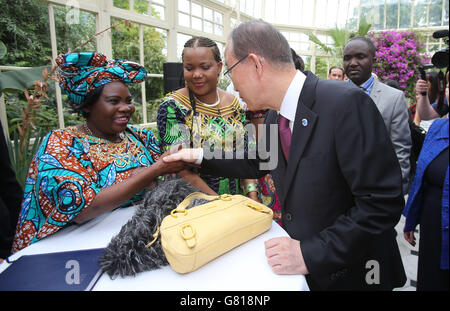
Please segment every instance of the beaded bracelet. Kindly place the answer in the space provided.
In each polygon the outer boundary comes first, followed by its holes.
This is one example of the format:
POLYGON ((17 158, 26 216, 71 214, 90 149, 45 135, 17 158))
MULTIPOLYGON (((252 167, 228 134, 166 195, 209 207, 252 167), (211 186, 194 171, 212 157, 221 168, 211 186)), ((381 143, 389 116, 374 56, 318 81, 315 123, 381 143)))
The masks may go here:
POLYGON ((250 183, 245 185, 244 184, 243 190, 246 196, 249 192, 254 192, 252 191, 258 192, 258 188, 256 183, 250 183))

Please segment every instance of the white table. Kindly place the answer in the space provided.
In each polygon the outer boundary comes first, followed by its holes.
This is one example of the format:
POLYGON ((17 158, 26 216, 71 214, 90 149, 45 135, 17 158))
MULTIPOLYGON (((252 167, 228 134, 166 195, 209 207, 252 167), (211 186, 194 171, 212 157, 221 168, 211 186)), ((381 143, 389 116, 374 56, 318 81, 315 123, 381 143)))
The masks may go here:
MULTIPOLYGON (((167 266, 154 270, 140 273, 134 277, 117 278, 113 280, 105 273, 99 279, 93 290, 119 290, 123 291, 134 290, 157 291, 305 291, 309 290, 305 277, 301 275, 278 275, 273 272, 267 262, 264 246, 264 241, 274 237, 287 236, 289 235, 274 221, 270 230, 221 256, 195 271, 187 274, 179 274, 167 266)), ((75 225, 68 227, 53 235, 29 246, 9 257, 13 261, 24 255, 37 254, 106 247, 112 238, 119 232, 121 228, 134 214, 136 206, 119 209, 96 218, 82 225, 75 225)), ((0 266, 0 273, 8 267, 9 263, 3 262, 0 266)))

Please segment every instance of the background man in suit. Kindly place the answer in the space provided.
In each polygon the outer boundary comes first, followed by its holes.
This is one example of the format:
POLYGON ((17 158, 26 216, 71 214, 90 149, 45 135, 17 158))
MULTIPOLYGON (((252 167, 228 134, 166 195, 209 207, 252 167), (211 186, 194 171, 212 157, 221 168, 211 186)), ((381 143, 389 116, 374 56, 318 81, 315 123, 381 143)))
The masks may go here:
POLYGON ((11 166, 6 140, 3 134, 2 126, 0 122, 0 204, 0 258, 6 259, 11 253, 11 248, 23 196, 23 191, 16 179, 15 173, 11 166))
POLYGON ((334 66, 329 69, 328 79, 331 80, 338 80, 343 81, 344 79, 344 69, 338 66, 334 66))
POLYGON ((380 82, 372 76, 372 68, 375 61, 375 56, 376 48, 370 39, 362 37, 357 37, 350 40, 344 48, 343 59, 343 63, 345 72, 350 81, 363 89, 372 99, 375 103, 381 114, 389 134, 402 170, 402 177, 403 193, 406 194, 408 189, 408 182, 410 167, 410 153, 412 145, 411 139, 411 135, 408 122, 408 106, 403 92, 394 88, 388 86, 380 82))
MULTIPOLYGON (((271 25, 261 20, 253 20, 239 25, 231 34, 225 50, 226 63, 236 90, 252 111, 270 109, 265 121, 266 129, 274 125, 280 127, 280 136, 272 137, 270 131, 265 132, 266 146, 271 146, 274 139, 276 148, 271 148, 269 162, 276 157, 278 165, 271 171, 281 203, 283 226, 291 238, 281 237, 265 241, 267 261, 276 274, 304 274, 311 290, 354 290, 389 289, 402 286, 406 280, 394 230, 404 205, 401 184, 401 171, 381 116, 370 97, 353 85, 319 79, 310 72, 303 73, 295 69, 291 56, 288 43, 281 33, 271 25), (291 135, 291 145, 285 135, 286 131, 291 135)), ((264 159, 261 155, 254 159, 206 159, 207 151, 199 148, 181 150, 164 158, 164 161, 182 160, 193 163, 201 164, 201 170, 225 176, 257 177, 264 176, 269 171, 260 169, 264 159)))

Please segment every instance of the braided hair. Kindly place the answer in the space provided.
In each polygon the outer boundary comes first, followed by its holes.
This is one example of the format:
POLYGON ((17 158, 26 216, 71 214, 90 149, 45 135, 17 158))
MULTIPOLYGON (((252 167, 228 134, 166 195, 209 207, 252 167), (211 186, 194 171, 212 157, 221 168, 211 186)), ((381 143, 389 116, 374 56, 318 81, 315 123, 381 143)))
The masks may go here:
MULTIPOLYGON (((219 49, 216 43, 212 40, 208 38, 204 37, 194 37, 190 39, 185 43, 184 48, 204 47, 211 48, 213 55, 214 58, 216 62, 220 62, 222 61, 219 49)), ((184 59, 184 52, 185 50, 183 49, 182 55, 182 59, 184 59)))

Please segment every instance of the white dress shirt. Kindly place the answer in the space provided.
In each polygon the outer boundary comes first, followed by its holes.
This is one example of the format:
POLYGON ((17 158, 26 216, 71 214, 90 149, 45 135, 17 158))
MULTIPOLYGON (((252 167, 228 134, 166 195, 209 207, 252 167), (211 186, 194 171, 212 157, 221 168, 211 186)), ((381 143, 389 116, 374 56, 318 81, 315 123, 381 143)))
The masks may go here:
POLYGON ((283 99, 282 103, 280 107, 280 111, 278 111, 281 115, 289 120, 289 126, 292 134, 294 124, 297 107, 298 102, 302 88, 306 79, 306 75, 297 69, 296 74, 291 82, 289 87, 283 99))

